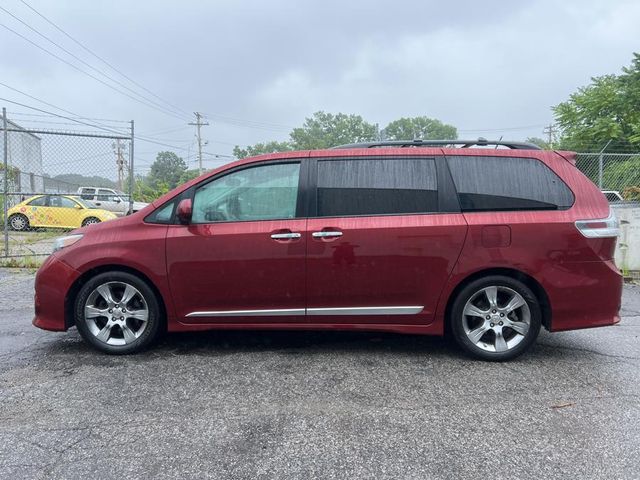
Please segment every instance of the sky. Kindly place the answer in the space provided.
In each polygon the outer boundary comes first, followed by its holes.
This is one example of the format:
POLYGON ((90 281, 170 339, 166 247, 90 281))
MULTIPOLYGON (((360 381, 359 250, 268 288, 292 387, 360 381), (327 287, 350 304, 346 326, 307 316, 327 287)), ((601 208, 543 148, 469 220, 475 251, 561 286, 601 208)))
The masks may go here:
MULTIPOLYGON (((491 137, 520 140, 530 136, 543 137, 543 127, 553 122, 552 108, 595 76, 619 72, 640 48, 640 2, 635 0, 497 1, 293 1, 130 1, 0 0, 0 82, 73 113, 87 117, 136 121, 136 164, 147 169, 158 150, 172 149, 146 140, 177 146, 191 168, 195 167, 195 128, 188 125, 194 111, 204 112, 209 125, 202 128, 206 152, 230 156, 234 145, 288 139, 288 132, 317 110, 358 114, 381 127, 400 117, 426 115, 457 127, 461 138, 491 137), (33 45, 7 27, 124 93, 117 92, 33 45), (116 69, 112 70, 26 6, 29 5, 116 69), (10 15, 7 11, 87 63, 79 62, 10 15), (102 73, 121 83, 116 85, 102 73)), ((54 112, 53 108, 0 84, 0 97, 54 112)), ((29 110, 0 100, 0 104, 28 124, 29 110)), ((229 160, 206 155, 205 167, 212 167, 229 160)))

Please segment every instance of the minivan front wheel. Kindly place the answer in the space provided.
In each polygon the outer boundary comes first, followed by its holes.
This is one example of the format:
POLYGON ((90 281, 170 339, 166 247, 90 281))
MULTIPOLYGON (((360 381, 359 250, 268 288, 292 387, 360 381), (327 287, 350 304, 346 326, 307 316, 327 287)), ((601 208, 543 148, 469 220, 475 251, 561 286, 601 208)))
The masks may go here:
POLYGON ((150 344, 158 335, 160 320, 160 308, 155 294, 143 280, 129 273, 116 271, 99 274, 92 278, 80 289, 75 302, 75 319, 78 330, 85 341, 99 350, 113 354, 125 354, 137 352, 150 344))
POLYGON ((468 353, 475 357, 486 360, 501 361, 512 359, 526 351, 537 338, 541 325, 541 310, 535 295, 524 283, 506 276, 489 276, 472 282, 464 288, 455 299, 451 312, 451 329, 457 343, 468 353))

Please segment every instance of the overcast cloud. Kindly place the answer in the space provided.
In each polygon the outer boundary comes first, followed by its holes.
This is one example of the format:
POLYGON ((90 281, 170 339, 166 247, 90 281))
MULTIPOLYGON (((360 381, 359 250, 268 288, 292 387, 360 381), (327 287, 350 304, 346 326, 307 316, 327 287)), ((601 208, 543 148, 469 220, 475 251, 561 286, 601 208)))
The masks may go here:
MULTIPOLYGON (((152 1, 28 1, 39 11, 146 88, 188 112, 206 111, 211 125, 204 128, 208 151, 230 154, 233 145, 286 139, 289 127, 296 126, 315 111, 355 113, 381 125, 403 116, 426 115, 457 126, 461 137, 488 136, 518 139, 542 135, 542 126, 552 121, 550 106, 566 99, 577 87, 587 84, 591 76, 615 73, 630 62, 633 51, 640 51, 640 2, 630 0, 590 1, 449 2, 437 1, 246 1, 174 2, 152 1), (262 123, 257 128, 232 124, 220 116, 262 123)), ((181 127, 186 123, 130 100, 44 53, 1 27, 2 74, 0 81, 81 115, 135 120, 137 132, 149 133, 181 127)), ((107 70, 17 0, 2 0, 2 6, 100 69, 107 70)), ((192 127, 154 136, 168 143, 187 147, 193 143, 192 127)), ((1 11, 0 22, 43 45, 47 43, 1 11)), ((149 164, 159 147, 141 142, 135 144, 143 163, 149 164)), ((0 86, 0 96, 40 107, 46 107, 0 86)))

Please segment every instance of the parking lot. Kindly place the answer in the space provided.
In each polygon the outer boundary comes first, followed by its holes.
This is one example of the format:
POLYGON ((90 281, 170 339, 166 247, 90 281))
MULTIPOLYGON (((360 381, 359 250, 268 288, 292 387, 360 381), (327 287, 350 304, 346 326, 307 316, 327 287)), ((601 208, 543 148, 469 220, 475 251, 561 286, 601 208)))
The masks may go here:
POLYGON ((215 332, 166 336, 158 347, 138 356, 112 357, 89 350, 74 330, 64 333, 43 332, 31 326, 33 274, 0 269, 0 478, 486 478, 640 478, 640 407, 640 287, 625 286, 621 324, 615 327, 554 334, 543 332, 532 352, 511 363, 495 364, 468 360, 441 338, 360 333, 215 332))

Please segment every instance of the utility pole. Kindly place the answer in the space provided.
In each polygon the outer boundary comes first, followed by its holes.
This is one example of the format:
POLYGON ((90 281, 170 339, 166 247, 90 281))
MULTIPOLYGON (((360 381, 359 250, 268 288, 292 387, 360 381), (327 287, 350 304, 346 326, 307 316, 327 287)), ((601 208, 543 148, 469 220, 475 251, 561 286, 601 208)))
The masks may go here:
POLYGON ((200 176, 203 172, 202 161, 202 145, 201 130, 201 126, 205 126, 210 124, 207 122, 203 122, 203 115, 198 112, 194 112, 196 117, 196 121, 188 124, 196 126, 196 132, 198 144, 198 158, 199 172, 200 176))
POLYGON ((543 129, 543 133, 547 135, 548 135, 548 142, 549 148, 552 148, 557 130, 555 126, 556 125, 551 124, 549 125, 543 129))
POLYGON ((125 163, 123 155, 122 147, 120 139, 116 139, 116 141, 113 146, 114 150, 116 154, 116 162, 118 179, 117 182, 117 187, 119 191, 123 191, 123 181, 124 165, 125 163))

